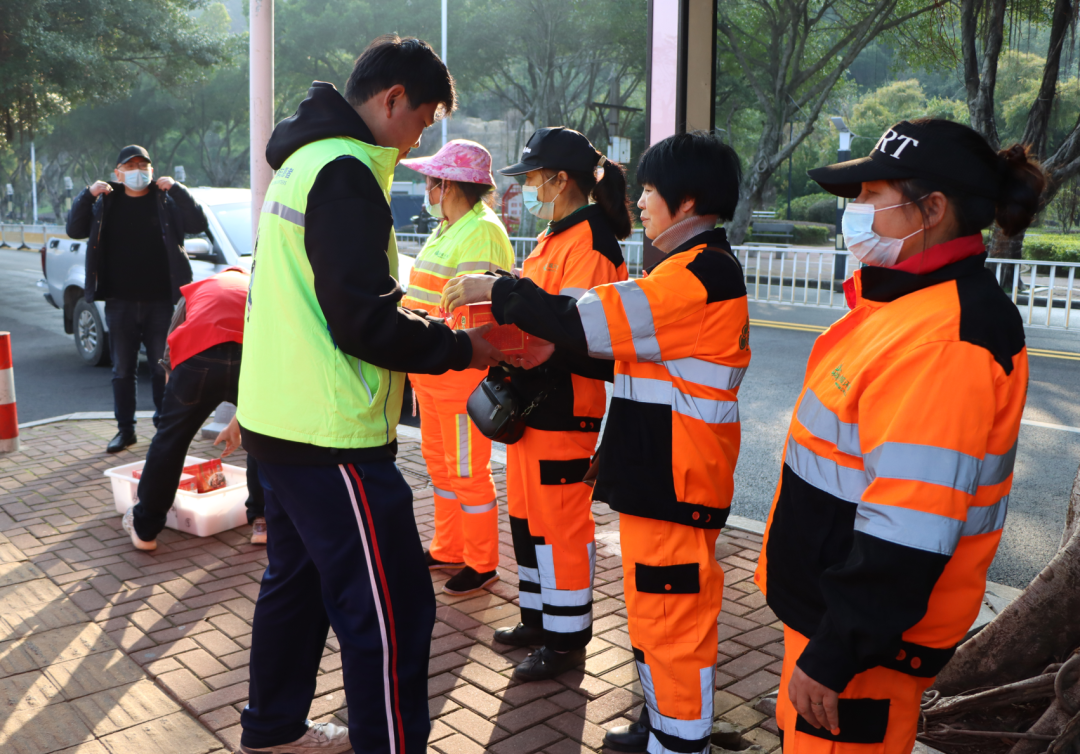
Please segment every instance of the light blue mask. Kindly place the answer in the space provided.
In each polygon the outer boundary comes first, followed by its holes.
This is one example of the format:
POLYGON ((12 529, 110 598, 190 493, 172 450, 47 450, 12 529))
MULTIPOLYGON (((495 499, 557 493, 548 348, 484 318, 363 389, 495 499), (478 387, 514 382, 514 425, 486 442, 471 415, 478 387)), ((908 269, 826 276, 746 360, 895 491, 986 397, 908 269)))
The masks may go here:
POLYGON ((138 191, 144 189, 149 186, 151 179, 151 175, 150 170, 130 170, 122 172, 125 185, 133 190, 138 191))
POLYGON ((540 201, 538 198, 538 189, 555 178, 557 174, 538 186, 531 187, 529 186, 522 186, 522 198, 526 210, 539 219, 548 220, 552 220, 554 216, 554 200, 547 202, 540 201))
MULTIPOLYGON (((444 215, 441 205, 441 201, 434 204, 430 202, 430 191, 425 191, 425 196, 424 207, 428 214, 435 218, 443 219, 444 215)), ((442 188, 442 193, 445 193, 445 186, 443 183, 442 188)))

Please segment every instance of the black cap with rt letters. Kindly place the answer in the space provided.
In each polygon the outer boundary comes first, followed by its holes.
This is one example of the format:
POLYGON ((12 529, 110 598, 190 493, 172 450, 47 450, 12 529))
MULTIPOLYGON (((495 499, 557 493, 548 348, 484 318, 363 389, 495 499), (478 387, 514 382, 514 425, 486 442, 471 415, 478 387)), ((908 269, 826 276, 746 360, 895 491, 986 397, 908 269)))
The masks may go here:
POLYGON ((977 149, 978 143, 959 143, 943 121, 926 120, 918 123, 902 121, 885 131, 869 156, 807 171, 808 176, 829 192, 840 197, 855 198, 861 193, 861 184, 866 181, 923 178, 935 180, 964 192, 995 200, 999 198, 1003 182, 996 153, 984 142, 984 149, 977 149))
POLYGON ((565 127, 540 128, 532 134, 523 150, 521 159, 518 163, 499 170, 500 174, 507 176, 516 176, 540 169, 591 172, 596 167, 602 156, 585 136, 579 132, 565 127))

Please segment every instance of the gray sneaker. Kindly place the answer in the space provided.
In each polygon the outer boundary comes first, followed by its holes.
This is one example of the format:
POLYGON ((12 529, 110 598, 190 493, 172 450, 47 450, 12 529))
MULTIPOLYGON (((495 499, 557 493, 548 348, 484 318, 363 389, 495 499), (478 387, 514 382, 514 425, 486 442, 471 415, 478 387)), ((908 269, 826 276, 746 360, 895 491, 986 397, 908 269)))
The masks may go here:
POLYGON ((241 745, 239 750, 241 754, 341 754, 352 749, 347 728, 330 723, 314 723, 306 721, 308 728, 304 735, 292 743, 262 748, 257 748, 241 745))

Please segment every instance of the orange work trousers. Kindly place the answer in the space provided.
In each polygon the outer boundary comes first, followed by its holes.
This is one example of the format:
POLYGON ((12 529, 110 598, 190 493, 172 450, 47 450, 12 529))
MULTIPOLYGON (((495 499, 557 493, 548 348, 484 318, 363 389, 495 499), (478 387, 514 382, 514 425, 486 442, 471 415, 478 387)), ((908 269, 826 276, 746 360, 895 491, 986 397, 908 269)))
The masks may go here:
POLYGON ((856 675, 839 696, 839 735, 835 737, 828 731, 812 727, 798 713, 788 696, 788 685, 797 662, 809 642, 808 638, 785 626, 784 635, 784 660, 776 711, 777 725, 783 732, 783 754, 910 754, 914 746, 919 722, 923 692, 933 683, 934 679, 916 677, 881 667, 872 668, 856 675))
POLYGON ((717 620, 721 607, 725 575, 715 557, 715 546, 720 529, 703 529, 621 513, 620 536, 629 633, 649 714, 650 732, 648 751, 657 754, 672 752, 709 752, 713 720, 713 705, 718 646, 717 620))
POLYGON ((519 442, 507 446, 507 502, 514 548, 518 565, 521 620, 525 625, 544 629, 544 645, 558 651, 568 651, 585 647, 592 637, 592 589, 595 566, 594 521, 591 508, 591 488, 581 481, 588 470, 599 433, 548 431, 527 428, 519 442))
POLYGON ((429 550, 434 559, 447 562, 463 562, 481 574, 495 570, 499 561, 498 518, 495 487, 490 466, 491 442, 480 433, 467 414, 466 405, 469 396, 486 375, 486 370, 449 371, 442 375, 410 375, 410 381, 418 400, 421 420, 422 451, 435 491, 435 532, 429 550))

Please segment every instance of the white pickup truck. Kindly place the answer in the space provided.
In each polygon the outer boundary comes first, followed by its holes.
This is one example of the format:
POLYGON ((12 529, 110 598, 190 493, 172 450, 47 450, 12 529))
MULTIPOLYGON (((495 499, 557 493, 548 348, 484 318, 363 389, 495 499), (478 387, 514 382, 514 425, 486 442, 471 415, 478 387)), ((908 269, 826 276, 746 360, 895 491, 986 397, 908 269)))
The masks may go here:
MULTIPOLYGON (((90 366, 109 364, 108 336, 104 313, 104 302, 87 303, 84 297, 86 241, 54 238, 47 239, 41 251, 43 277, 37 284, 50 304, 63 311, 65 332, 73 334, 77 353, 90 366)), ((190 236, 185 241, 185 249, 190 260, 194 281, 202 280, 230 266, 238 265, 250 269, 252 260, 251 203, 250 189, 197 187, 188 189, 193 197, 204 207, 208 221, 208 232, 190 236)), ((399 253, 399 274, 403 287, 407 285, 413 258, 399 253)))

